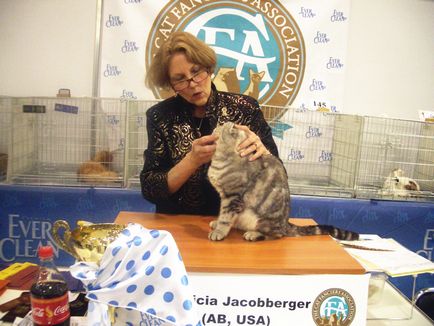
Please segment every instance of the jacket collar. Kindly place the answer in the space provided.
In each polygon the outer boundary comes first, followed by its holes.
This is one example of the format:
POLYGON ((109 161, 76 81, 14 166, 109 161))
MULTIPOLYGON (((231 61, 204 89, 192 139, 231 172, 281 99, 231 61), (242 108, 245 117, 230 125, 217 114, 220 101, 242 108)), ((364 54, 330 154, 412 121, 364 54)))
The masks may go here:
POLYGON ((211 93, 206 106, 206 116, 209 117, 216 117, 218 112, 217 109, 217 104, 218 92, 214 83, 211 83, 211 93))

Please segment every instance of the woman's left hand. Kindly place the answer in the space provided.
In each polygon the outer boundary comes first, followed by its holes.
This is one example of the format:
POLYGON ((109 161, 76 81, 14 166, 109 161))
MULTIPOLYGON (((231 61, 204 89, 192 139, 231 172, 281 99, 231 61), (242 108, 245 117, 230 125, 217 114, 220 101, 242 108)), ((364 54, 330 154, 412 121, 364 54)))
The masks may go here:
POLYGON ((262 142, 259 136, 258 136, 253 132, 246 126, 242 125, 235 125, 236 129, 240 129, 245 131, 247 135, 246 139, 239 144, 238 149, 242 157, 252 154, 249 158, 249 162, 255 160, 264 155, 269 155, 270 153, 262 142))

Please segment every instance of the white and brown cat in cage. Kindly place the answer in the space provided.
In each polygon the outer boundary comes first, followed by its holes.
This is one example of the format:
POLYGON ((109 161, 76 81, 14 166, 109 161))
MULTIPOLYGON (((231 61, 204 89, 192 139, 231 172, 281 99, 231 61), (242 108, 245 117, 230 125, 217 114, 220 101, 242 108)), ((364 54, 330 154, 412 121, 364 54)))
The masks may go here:
POLYGON ((405 176, 404 170, 398 168, 391 171, 384 181, 382 189, 380 191, 380 195, 386 195, 396 197, 407 197, 416 195, 420 191, 420 187, 416 180, 405 176))
POLYGON ((113 155, 111 151, 105 150, 101 150, 95 154, 94 158, 81 164, 77 172, 79 181, 91 184, 104 184, 116 182, 118 178, 118 173, 112 170, 111 167, 113 160, 113 155))

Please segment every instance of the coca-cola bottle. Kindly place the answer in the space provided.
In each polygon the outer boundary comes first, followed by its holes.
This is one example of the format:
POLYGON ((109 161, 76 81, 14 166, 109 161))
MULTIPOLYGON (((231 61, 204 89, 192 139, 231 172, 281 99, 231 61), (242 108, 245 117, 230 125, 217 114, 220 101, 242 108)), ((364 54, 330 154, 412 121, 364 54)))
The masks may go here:
POLYGON ((31 300, 33 324, 38 326, 45 325, 70 325, 70 316, 68 290, 66 282, 62 275, 57 268, 53 261, 53 248, 50 246, 40 246, 38 252, 40 263, 40 268, 36 282, 32 286, 30 290, 31 294, 31 300))

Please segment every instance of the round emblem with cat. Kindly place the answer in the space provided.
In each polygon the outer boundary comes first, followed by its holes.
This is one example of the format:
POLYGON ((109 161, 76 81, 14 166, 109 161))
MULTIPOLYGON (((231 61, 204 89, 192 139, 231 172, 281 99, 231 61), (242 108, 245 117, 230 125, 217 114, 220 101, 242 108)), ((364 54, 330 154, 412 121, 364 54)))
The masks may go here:
MULTIPOLYGON (((204 1, 200 3, 193 1, 170 1, 160 12, 149 33, 146 51, 146 66, 149 66, 151 59, 161 43, 174 31, 181 30, 191 33, 209 45, 217 53, 217 65, 213 77, 213 81, 218 90, 249 95, 258 100, 260 104, 270 106, 288 106, 294 101, 301 85, 305 68, 305 47, 302 33, 296 22, 286 8, 278 1, 268 1, 263 3, 256 1, 204 1)), ((165 98, 172 95, 170 91, 159 89, 153 89, 154 95, 158 98, 165 98)), ((282 112, 275 109, 263 113, 270 118, 278 118, 282 112)))
POLYGON ((332 325, 349 326, 353 322, 356 312, 356 306, 353 297, 345 290, 338 288, 333 288, 323 291, 315 300, 312 307, 312 316, 315 323, 317 326, 332 325))

